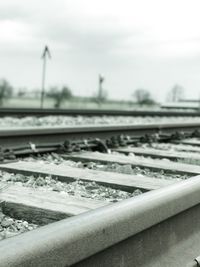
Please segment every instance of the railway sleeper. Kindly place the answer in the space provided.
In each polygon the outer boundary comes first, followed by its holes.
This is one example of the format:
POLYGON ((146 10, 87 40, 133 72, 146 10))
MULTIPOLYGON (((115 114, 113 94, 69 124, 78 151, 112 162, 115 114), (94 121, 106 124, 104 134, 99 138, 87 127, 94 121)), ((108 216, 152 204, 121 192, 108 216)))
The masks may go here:
POLYGON ((5 185, 1 183, 0 203, 0 207, 3 213, 16 219, 24 219, 31 223, 35 223, 39 225, 44 225, 72 216, 88 211, 88 210, 97 208, 108 204, 107 202, 96 200, 91 200, 86 198, 80 197, 68 196, 51 191, 20 186, 18 185, 5 185))

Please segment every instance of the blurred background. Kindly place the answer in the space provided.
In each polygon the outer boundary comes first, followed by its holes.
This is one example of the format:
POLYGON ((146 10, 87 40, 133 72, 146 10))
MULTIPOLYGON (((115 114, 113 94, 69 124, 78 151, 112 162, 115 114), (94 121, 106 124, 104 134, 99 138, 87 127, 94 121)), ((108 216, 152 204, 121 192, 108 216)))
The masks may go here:
POLYGON ((199 14, 200 4, 199 0, 142 0, 138 1, 134 0, 100 0, 62 0, 42 1, 9 0, 0 2, 0 107, 35 107, 58 108, 101 108, 130 109, 141 107, 159 108, 160 103, 169 102, 189 102, 199 106, 200 90, 200 18, 199 14), (44 53, 47 46, 49 53, 44 53))

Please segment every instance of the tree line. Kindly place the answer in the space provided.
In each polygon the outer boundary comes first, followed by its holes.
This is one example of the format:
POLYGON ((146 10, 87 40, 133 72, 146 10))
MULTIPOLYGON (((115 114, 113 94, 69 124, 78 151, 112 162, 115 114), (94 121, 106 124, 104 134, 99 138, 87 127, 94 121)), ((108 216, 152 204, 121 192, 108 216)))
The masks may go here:
MULTIPOLYGON (((59 87, 55 86, 48 88, 45 93, 45 97, 53 99, 55 108, 60 108, 65 101, 70 99, 75 98, 70 87, 65 85, 59 87)), ((5 79, 0 79, 0 106, 2 106, 5 100, 10 98, 14 96, 17 97, 24 97, 28 95, 28 91, 30 95, 30 90, 23 88, 19 89, 16 94, 14 91, 13 86, 5 79)), ((133 92, 132 96, 133 102, 134 102, 140 105, 154 105, 156 102, 148 89, 138 88, 133 92)), ((184 90, 182 86, 175 84, 168 93, 167 100, 172 102, 176 102, 182 99, 184 95, 184 90)), ((108 91, 104 89, 100 95, 97 93, 90 97, 90 100, 99 104, 108 101, 108 91)), ((41 91, 37 89, 31 91, 33 96, 34 97, 40 98, 41 91)))

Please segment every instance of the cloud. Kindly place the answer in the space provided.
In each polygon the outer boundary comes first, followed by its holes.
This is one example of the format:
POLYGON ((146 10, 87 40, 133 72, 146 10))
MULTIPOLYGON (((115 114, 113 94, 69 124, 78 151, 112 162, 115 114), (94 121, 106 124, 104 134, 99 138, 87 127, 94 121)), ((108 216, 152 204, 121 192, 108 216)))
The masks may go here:
MULTIPOLYGON (((150 56, 155 52, 155 56, 170 55, 177 56, 183 51, 181 55, 189 53, 192 49, 200 53, 200 48, 194 45, 190 46, 186 43, 185 48, 181 49, 183 39, 193 40, 200 37, 199 25, 200 21, 198 11, 199 1, 195 0, 190 1, 190 3, 186 0, 170 0, 165 2, 158 0, 149 1, 145 0, 138 1, 128 0, 121 1, 107 0, 98 1, 92 0, 56 0, 50 2, 37 0, 33 1, 15 0, 14 6, 12 0, 8 0, 0 5, 0 19, 7 21, 8 27, 7 28, 4 21, 4 26, 16 39, 17 43, 23 36, 23 41, 31 39, 34 45, 44 41, 52 43, 54 47, 61 49, 70 49, 74 51, 87 51, 88 48, 92 53, 105 53, 110 52, 120 56, 124 54, 146 56, 150 56), (27 28, 27 32, 18 32, 19 22, 21 27, 27 28), (14 29, 11 31, 11 23, 8 25, 11 21, 14 29)), ((6 41, 7 35, 3 40, 6 41)), ((10 40, 8 37, 8 44, 10 40)))
POLYGON ((96 86, 96 74, 103 71, 106 76, 106 84, 115 95, 117 90, 119 95, 129 94, 133 87, 143 86, 158 90, 175 82, 192 84, 190 70, 194 70, 193 79, 196 83, 192 85, 197 91, 198 85, 197 70, 192 68, 192 63, 197 67, 200 53, 200 31, 199 26, 200 22, 199 11, 200 4, 199 0, 170 0, 166 1, 156 0, 117 0, 83 0, 54 0, 50 1, 28 0, 8 0, 0 2, 0 53, 1 59, 0 66, 3 70, 2 74, 18 84, 22 83, 38 85, 36 81, 40 75, 38 68, 41 53, 45 44, 49 44, 52 54, 52 60, 49 64, 49 83, 63 82, 66 80, 76 88, 82 88, 83 94, 96 86), (12 69, 20 66, 20 71, 24 70, 25 74, 23 79, 12 69), (125 87, 122 91, 123 83, 125 87))
POLYGON ((9 20, 14 21, 19 20, 23 20, 23 19, 28 17, 28 14, 21 8, 17 8, 16 6, 14 7, 9 7, 5 6, 0 8, 0 21, 9 20))

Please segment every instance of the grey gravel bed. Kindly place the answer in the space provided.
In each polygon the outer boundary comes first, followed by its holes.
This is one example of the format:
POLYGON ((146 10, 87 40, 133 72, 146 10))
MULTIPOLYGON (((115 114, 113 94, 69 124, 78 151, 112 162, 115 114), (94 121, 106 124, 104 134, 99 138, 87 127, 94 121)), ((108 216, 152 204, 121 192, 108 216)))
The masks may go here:
POLYGON ((144 117, 122 116, 91 116, 93 117, 87 116, 48 116, 40 117, 28 116, 23 118, 7 117, 0 118, 0 127, 8 128, 17 127, 37 127, 60 126, 75 126, 97 124, 105 125, 118 124, 135 124, 156 123, 161 122, 165 123, 169 122, 173 123, 174 122, 200 122, 200 117, 158 117, 160 116, 152 117, 144 117))
MULTIPOLYGON (((115 163, 107 163, 107 164, 92 162, 80 162, 82 161, 77 162, 70 160, 66 160, 60 155, 56 153, 52 153, 48 154, 45 154, 36 156, 28 157, 24 159, 23 160, 31 162, 34 161, 38 161, 48 163, 53 163, 59 165, 59 164, 63 164, 67 166, 97 170, 104 171, 121 173, 125 174, 136 175, 144 177, 151 177, 162 179, 174 179, 178 181, 190 178, 191 176, 187 174, 177 174, 172 172, 168 172, 163 170, 155 171, 156 170, 151 170, 148 168, 134 167, 129 164, 122 165, 115 163)), ((140 158, 142 159, 144 157, 140 157, 134 156, 136 158, 140 158)), ((113 154, 120 154, 115 152, 114 152, 113 154)), ((169 160, 165 159, 163 159, 167 161, 169 160)), ((132 156, 134 155, 129 155, 132 156)))
POLYGON ((10 217, 6 215, 0 210, 0 240, 1 240, 17 235, 25 232, 30 231, 37 228, 38 226, 38 225, 30 223, 24 220, 18 220, 10 217))
POLYGON ((5 183, 5 182, 22 186, 30 187, 34 188, 41 187, 49 191, 55 191, 59 193, 63 193, 67 196, 71 196, 82 197, 92 199, 105 201, 112 202, 116 202, 132 197, 136 196, 143 193, 138 189, 134 190, 132 193, 100 185, 94 182, 87 182, 79 180, 73 181, 75 182, 64 183, 52 178, 51 176, 41 177, 42 176, 37 177, 20 174, 16 174, 0 171, 0 181, 5 183))
POLYGON ((195 156, 196 154, 200 155, 200 146, 188 145, 181 144, 165 143, 153 143, 149 144, 141 145, 144 147, 152 148, 160 150, 168 151, 172 152, 176 151, 177 152, 187 152, 191 151, 195 156), (193 151, 195 149, 198 151, 193 151))
POLYGON ((198 146, 187 145, 181 144, 177 144, 167 143, 169 144, 161 143, 151 143, 153 144, 149 144, 143 145, 143 147, 152 148, 163 151, 172 152, 186 152, 190 153, 190 157, 183 159, 177 159, 177 162, 183 163, 196 165, 200 165, 200 159, 195 159, 195 156, 199 156, 200 154, 200 147, 198 146), (193 150, 197 149, 196 150, 196 151, 193 150), (192 158, 191 156, 192 154, 192 158))

